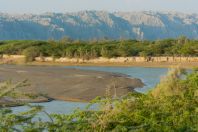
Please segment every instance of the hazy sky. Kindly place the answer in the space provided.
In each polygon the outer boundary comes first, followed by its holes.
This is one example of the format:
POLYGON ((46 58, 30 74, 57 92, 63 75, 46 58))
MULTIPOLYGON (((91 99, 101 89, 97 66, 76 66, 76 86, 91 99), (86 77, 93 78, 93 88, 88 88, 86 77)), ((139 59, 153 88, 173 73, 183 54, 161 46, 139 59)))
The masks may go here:
POLYGON ((156 11, 175 11, 187 13, 198 13, 198 0, 0 0, 0 12, 17 13, 33 13, 54 12, 73 12, 83 10, 99 10, 112 11, 110 12, 117 11, 151 11, 149 10, 156 11))

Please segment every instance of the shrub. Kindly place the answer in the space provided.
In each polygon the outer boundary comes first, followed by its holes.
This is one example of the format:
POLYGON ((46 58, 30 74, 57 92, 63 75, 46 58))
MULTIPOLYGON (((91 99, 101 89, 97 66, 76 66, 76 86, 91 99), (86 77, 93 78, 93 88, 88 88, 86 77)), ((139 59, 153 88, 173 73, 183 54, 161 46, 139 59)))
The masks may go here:
POLYGON ((23 50, 23 55, 25 55, 25 61, 27 62, 31 62, 35 60, 35 57, 38 57, 40 54, 40 50, 36 47, 28 47, 30 48, 25 48, 27 49, 23 50))

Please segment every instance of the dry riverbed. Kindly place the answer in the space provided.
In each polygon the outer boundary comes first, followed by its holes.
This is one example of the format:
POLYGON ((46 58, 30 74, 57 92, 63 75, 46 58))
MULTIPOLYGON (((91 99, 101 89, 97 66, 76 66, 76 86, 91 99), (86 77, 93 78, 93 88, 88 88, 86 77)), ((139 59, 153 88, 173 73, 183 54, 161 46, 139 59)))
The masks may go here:
MULTIPOLYGON (((144 85, 140 79, 131 78, 125 75, 121 74, 103 72, 93 71, 74 69, 70 69, 59 66, 34 66, 12 65, 0 65, 0 82, 8 80, 12 80, 14 82, 18 82, 27 79, 31 85, 18 90, 25 93, 32 93, 30 94, 41 95, 37 97, 39 98, 34 99, 18 98, 17 102, 21 101, 28 102, 40 102, 49 101, 52 99, 62 100, 69 101, 89 101, 93 99, 98 96, 103 96, 107 95, 116 96, 121 96, 129 92, 134 90, 134 88, 140 88, 144 86, 144 85), (44 94, 46 96, 40 96, 44 94)), ((12 103, 16 101, 16 99, 4 98, 0 100, 0 104, 12 103)))

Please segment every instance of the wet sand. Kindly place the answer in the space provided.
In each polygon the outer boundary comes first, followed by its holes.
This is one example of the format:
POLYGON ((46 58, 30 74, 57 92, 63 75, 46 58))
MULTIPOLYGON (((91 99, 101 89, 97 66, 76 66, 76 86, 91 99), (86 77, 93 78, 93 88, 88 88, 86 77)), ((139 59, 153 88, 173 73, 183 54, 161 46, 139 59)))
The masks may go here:
POLYGON ((70 69, 59 66, 35 66, 13 65, 0 65, 0 82, 8 80, 12 80, 14 82, 18 82, 27 79, 31 86, 26 87, 19 89, 20 91, 35 94, 39 94, 46 95, 40 101, 43 102, 45 97, 47 102, 49 98, 67 101, 89 101, 93 99, 98 96, 103 96, 107 95, 114 96, 121 96, 126 94, 129 92, 134 90, 134 88, 143 87, 144 85, 140 79, 130 78, 128 76, 121 74, 103 72, 93 71, 74 69, 70 69))
POLYGON ((35 65, 52 66, 118 66, 135 67, 151 67, 166 68, 170 68, 179 67, 183 68, 190 69, 198 67, 198 62, 142 62, 120 63, 67 63, 61 62, 63 63, 55 62, 32 62, 27 65, 35 65))

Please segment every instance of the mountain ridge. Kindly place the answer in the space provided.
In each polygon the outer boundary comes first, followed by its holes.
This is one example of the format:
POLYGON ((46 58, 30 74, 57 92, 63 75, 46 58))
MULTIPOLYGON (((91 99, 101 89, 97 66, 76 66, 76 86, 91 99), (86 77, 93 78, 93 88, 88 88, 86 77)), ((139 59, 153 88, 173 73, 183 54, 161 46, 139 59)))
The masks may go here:
POLYGON ((136 12, 118 12, 96 11, 78 11, 80 12, 58 13, 29 14, 16 14, 0 13, 0 40, 21 39, 37 39, 44 40, 52 38, 55 39, 60 39, 65 36, 70 37, 74 39, 80 39, 84 40, 91 39, 104 39, 102 38, 119 39, 121 38, 126 39, 137 39, 144 40, 142 39, 151 40, 169 38, 175 38, 181 36, 186 36, 193 39, 198 39, 198 14, 188 14, 176 12, 154 12, 150 11, 136 12))

